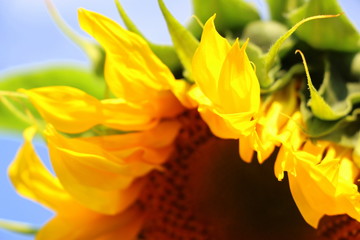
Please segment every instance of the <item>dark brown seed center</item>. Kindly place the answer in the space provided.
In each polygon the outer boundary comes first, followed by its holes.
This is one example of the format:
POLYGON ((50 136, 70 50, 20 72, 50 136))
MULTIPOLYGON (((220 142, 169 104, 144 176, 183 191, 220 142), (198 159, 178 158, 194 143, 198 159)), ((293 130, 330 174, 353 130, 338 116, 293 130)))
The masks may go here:
POLYGON ((316 231, 306 224, 297 209, 293 201, 286 181, 278 182, 273 174, 274 156, 261 165, 254 161, 250 164, 245 163, 239 158, 237 141, 220 139, 213 136, 206 124, 195 110, 183 113, 178 119, 182 126, 175 142, 175 151, 164 166, 164 171, 155 171, 148 175, 148 183, 139 199, 139 203, 148 215, 138 239, 151 240, 201 240, 274 239, 278 240, 299 239, 309 240, 316 239, 316 231))

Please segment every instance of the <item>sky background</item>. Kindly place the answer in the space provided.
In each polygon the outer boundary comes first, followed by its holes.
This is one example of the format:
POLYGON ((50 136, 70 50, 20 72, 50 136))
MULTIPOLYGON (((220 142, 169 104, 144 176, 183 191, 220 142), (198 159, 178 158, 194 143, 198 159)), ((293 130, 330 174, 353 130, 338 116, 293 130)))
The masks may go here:
MULTIPOLYGON (((62 63, 79 64, 87 67, 89 63, 84 53, 61 33, 53 22, 47 11, 44 0, 1 0, 0 5, 0 75, 5 75, 21 69, 29 69, 40 66, 62 63)), ((0 132, 0 219, 6 219, 27 222, 41 227, 53 214, 41 206, 18 196, 9 182, 7 175, 7 169, 22 141, 20 137, 11 135, 5 132, 0 132)), ((128 14, 147 38, 156 43, 171 43, 167 32, 165 23, 158 8, 156 0, 121 0, 122 4, 128 14)), ((101 13, 121 23, 120 19, 113 0, 52 0, 67 23, 77 31, 83 33, 77 22, 77 9, 80 7, 101 13)), ((190 0, 163 0, 176 18, 182 23, 188 22, 192 13, 190 0)), ((360 1, 356 0, 340 0, 347 15, 351 19, 358 29, 360 29, 360 1)), ((32 237, 14 234, 0 229, 0 240, 29 240, 34 238, 32 237)), ((47 150, 41 142, 35 142, 36 149, 43 159, 47 159, 47 150)), ((260 0, 255 0, 251 2, 255 2, 264 12, 265 4, 260 0)))

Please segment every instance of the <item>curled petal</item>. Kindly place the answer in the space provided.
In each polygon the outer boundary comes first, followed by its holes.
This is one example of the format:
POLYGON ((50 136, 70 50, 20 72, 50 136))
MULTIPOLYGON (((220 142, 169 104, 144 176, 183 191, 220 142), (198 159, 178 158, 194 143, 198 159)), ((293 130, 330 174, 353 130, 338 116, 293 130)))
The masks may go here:
POLYGON ((136 34, 126 30, 110 19, 100 14, 82 9, 79 9, 79 18, 80 26, 97 40, 106 51, 105 77, 108 84, 113 93, 118 97, 135 102, 140 102, 149 97, 156 96, 158 91, 168 90, 169 86, 168 82, 174 80, 173 75, 166 65, 161 62, 158 58, 151 50, 145 40, 136 34))
POLYGON ((46 134, 52 163, 55 171, 65 189, 75 198, 93 210, 108 214, 113 214, 121 211, 134 201, 138 195, 142 187, 142 181, 138 178, 143 176, 154 169, 158 169, 160 164, 166 161, 173 149, 172 142, 176 136, 179 129, 179 124, 175 122, 164 122, 151 130, 138 133, 131 133, 120 135, 92 137, 90 138, 66 138, 55 131, 51 126, 47 129, 46 134))
POLYGON ((359 221, 360 219, 360 210, 359 206, 360 196, 356 185, 354 182, 360 172, 351 159, 351 155, 348 149, 338 146, 333 145, 328 142, 320 142, 315 143, 308 141, 300 134, 294 134, 288 139, 288 143, 283 143, 277 158, 275 166, 276 173, 281 179, 283 176, 283 171, 287 171, 289 179, 290 188, 294 199, 305 220, 313 227, 317 227, 320 218, 325 215, 331 215, 346 214, 359 221))
POLYGON ((14 160, 9 168, 9 173, 10 179, 17 191, 22 195, 43 204, 48 207, 56 211, 70 211, 78 206, 78 204, 73 203, 70 196, 64 191, 58 179, 49 172, 38 157, 32 144, 32 140, 36 132, 36 127, 29 127, 23 133, 25 142, 18 152, 14 160))
POLYGON ((216 86, 217 88, 222 65, 231 47, 227 40, 219 35, 215 28, 214 22, 215 14, 207 21, 204 27, 203 32, 199 46, 195 53, 193 57, 192 68, 193 76, 196 82, 199 86, 202 92, 209 98, 213 100, 217 99, 217 95, 216 86))
POLYGON ((213 16, 205 24, 201 41, 197 50, 194 55, 192 66, 193 66, 193 74, 197 87, 192 88, 189 94, 199 105, 199 111, 204 119, 208 124, 214 134, 222 138, 238 138, 241 136, 250 136, 255 129, 260 103, 260 87, 256 75, 246 54, 245 50, 247 42, 240 48, 238 40, 232 46, 222 37, 217 32, 214 25, 214 20, 215 16, 213 16))

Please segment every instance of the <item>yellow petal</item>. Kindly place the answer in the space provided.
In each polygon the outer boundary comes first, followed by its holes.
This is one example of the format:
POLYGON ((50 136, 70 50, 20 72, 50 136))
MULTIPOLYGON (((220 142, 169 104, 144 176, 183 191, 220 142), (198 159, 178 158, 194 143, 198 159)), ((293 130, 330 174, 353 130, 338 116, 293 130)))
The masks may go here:
MULTIPOLYGON (((143 222, 143 214, 137 206, 128 208, 137 196, 132 196, 134 191, 139 192, 143 184, 140 180, 127 190, 118 192, 120 197, 113 199, 123 205, 118 214, 114 215, 105 215, 88 209, 81 205, 68 194, 62 187, 56 177, 52 176, 37 156, 32 146, 31 141, 36 131, 35 127, 30 127, 24 131, 25 143, 21 148, 9 169, 10 178, 19 193, 27 197, 53 209, 57 215, 51 220, 37 233, 36 238, 38 240, 52 239, 56 240, 71 239, 75 240, 80 239, 104 239, 108 240, 118 238, 132 240, 139 232, 143 222)), ((100 197, 89 194, 86 198, 100 197)), ((103 195, 103 197, 111 197, 111 195, 103 195)), ((105 202, 110 202, 105 199, 105 202)))
POLYGON ((281 178, 283 174, 280 169, 288 172, 290 187, 295 201, 300 211, 307 222, 313 227, 317 227, 320 218, 324 215, 331 215, 346 214, 357 220, 360 220, 360 208, 358 205, 360 199, 360 195, 354 182, 360 171, 350 159, 350 151, 339 146, 335 146, 327 142, 319 141, 315 143, 306 140, 304 136, 300 136, 301 140, 300 145, 298 140, 299 134, 294 137, 290 137, 288 143, 283 143, 276 162, 275 169, 277 176, 281 178))
POLYGON ((240 49, 238 40, 237 39, 229 51, 222 65, 220 76, 219 75, 218 88, 219 102, 213 101, 215 105, 220 106, 222 113, 254 112, 258 112, 260 104, 260 88, 258 80, 245 51, 247 45, 246 41, 240 49))
POLYGON ((190 93, 192 89, 195 85, 189 83, 184 80, 174 80, 176 81, 171 82, 171 90, 173 93, 181 103, 181 104, 187 108, 195 108, 199 105, 190 97, 190 93))
POLYGON ((192 71, 195 81, 199 86, 202 92, 209 98, 217 102, 218 102, 217 87, 222 65, 231 47, 227 40, 219 35, 215 28, 214 22, 215 14, 207 21, 204 27, 200 43, 198 48, 194 54, 193 58, 192 67, 192 71))
POLYGON ((260 102, 260 87, 255 73, 247 56, 245 50, 247 42, 240 48, 237 39, 232 47, 226 40, 217 33, 214 24, 215 14, 205 24, 201 41, 194 55, 193 62, 193 76, 198 87, 194 87, 188 94, 199 104, 199 112, 210 128, 215 135, 222 138, 233 138, 237 139, 241 136, 250 136, 255 129, 260 102))
POLYGON ((114 214, 124 209, 136 199, 142 187, 142 183, 135 181, 136 177, 149 171, 155 167, 138 163, 128 164, 121 162, 114 156, 106 152, 98 146, 76 139, 67 139, 54 132, 53 130, 47 130, 46 135, 52 164, 59 179, 63 186, 69 194, 80 202, 93 210, 108 214, 114 214), (141 172, 133 171, 134 168, 142 170, 141 172))
POLYGON ((292 195, 295 202, 298 207, 300 212, 304 218, 306 222, 310 224, 312 227, 317 228, 318 223, 321 218, 323 217, 323 213, 316 210, 311 206, 305 197, 299 185, 300 184, 296 178, 295 178, 291 175, 289 175, 289 184, 291 192, 292 195))
POLYGON ((143 106, 133 104, 123 99, 106 99, 101 101, 104 118, 103 124, 108 127, 125 131, 137 131, 142 130, 149 129, 153 127, 158 123, 159 119, 156 115, 143 106))
POLYGON ((65 86, 53 86, 49 87, 45 87, 28 90, 21 89, 20 91, 26 94, 30 100, 45 120, 53 125, 60 131, 70 133, 77 133, 85 131, 97 124, 101 123, 103 119, 100 102, 95 98, 78 89, 65 86))
POLYGON ((98 146, 102 148, 107 152, 119 151, 124 149, 142 146, 150 147, 155 148, 160 148, 168 146, 172 144, 175 139, 180 128, 180 124, 176 121, 163 121, 157 125, 153 128, 147 131, 138 132, 116 135, 100 136, 96 137, 84 138, 88 142, 98 146))
MULTIPOLYGON (((282 90, 277 92, 270 96, 268 96, 262 104, 259 114, 259 117, 256 126, 256 131, 258 138, 257 145, 259 146, 255 148, 256 145, 246 144, 247 148, 251 148, 255 151, 257 151, 257 156, 259 163, 264 162, 272 153, 276 147, 280 146, 282 142, 286 142, 286 133, 283 131, 288 131, 289 126, 287 126, 289 121, 294 121, 291 117, 294 113, 297 107, 297 101, 296 97, 295 84, 291 84, 282 90)), ((296 124, 292 124, 293 126, 289 129, 300 128, 296 124)))
POLYGON ((169 89, 168 81, 173 81, 174 77, 166 65, 161 62, 158 58, 151 50, 145 40, 136 34, 126 30, 112 20, 94 12, 81 9, 79 11, 79 18, 80 26, 97 40, 106 51, 105 78, 112 92, 118 97, 134 102, 139 102, 157 95, 158 91, 169 89))
POLYGON ((124 240, 134 240, 139 233, 143 224, 144 217, 141 211, 137 207, 133 207, 121 213, 113 216, 100 214, 86 209, 82 209, 81 215, 66 217, 59 215, 50 220, 36 235, 36 240, 50 240, 48 239, 57 240, 77 240, 82 239, 105 240, 121 239, 124 240))
POLYGON ((177 135, 180 125, 174 121, 172 122, 164 122, 160 124, 155 128, 148 131, 119 135, 94 137, 88 138, 66 138, 60 135, 50 127, 46 132, 51 159, 55 172, 66 190, 74 197, 91 209, 105 213, 115 213, 123 209, 135 200, 142 186, 136 180, 137 178, 145 175, 153 169, 159 168, 159 164, 165 162, 172 152, 173 148, 172 143, 177 135))
POLYGON ((153 168, 157 168, 157 165, 164 163, 173 151, 173 146, 172 144, 175 139, 180 128, 180 124, 176 121, 164 121, 152 129, 147 131, 132 133, 117 135, 102 136, 86 138, 86 141, 96 146, 100 146, 105 152, 109 153, 121 159, 131 167, 128 171, 128 173, 135 172, 137 176, 143 175, 153 168))
POLYGON ((9 168, 9 173, 10 179, 17 191, 24 196, 40 203, 56 211, 63 209, 73 209, 71 198, 64 191, 58 180, 52 175, 50 173, 42 163, 35 151, 31 142, 36 132, 36 127, 29 127, 24 132, 24 139, 25 141, 23 145, 19 150, 13 162, 9 168))

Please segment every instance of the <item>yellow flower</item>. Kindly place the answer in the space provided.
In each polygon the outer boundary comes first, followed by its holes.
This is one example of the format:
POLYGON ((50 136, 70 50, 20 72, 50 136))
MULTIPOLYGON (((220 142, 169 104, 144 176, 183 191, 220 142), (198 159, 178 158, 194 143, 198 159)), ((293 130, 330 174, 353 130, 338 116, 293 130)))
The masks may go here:
MULTIPOLYGON (((277 158, 275 166, 275 174, 280 181, 284 175, 285 170, 288 174, 289 182, 292 195, 301 213, 307 222, 316 229, 320 219, 325 215, 333 215, 346 214, 360 222, 360 194, 355 182, 360 172, 351 158, 351 150, 325 141, 321 141, 313 142, 307 139, 305 135, 299 130, 299 126, 294 123, 289 122, 288 131, 288 141, 283 143, 277 158)), ((300 121, 300 115, 298 111, 293 117, 294 121, 300 121)))
POLYGON ((255 125, 260 105, 260 89, 258 80, 245 51, 247 43, 246 41, 240 49, 238 40, 231 46, 228 41, 219 35, 216 30, 214 24, 215 15, 205 23, 200 44, 193 57, 192 70, 194 79, 197 85, 191 92, 193 99, 199 103, 199 111, 201 115, 216 136, 223 138, 232 138, 237 139, 241 136, 250 136, 254 130, 255 125))
MULTIPOLYGON (((276 148, 282 146, 275 167, 275 175, 280 180, 288 173, 292 194, 301 212, 308 223, 315 227, 323 215, 346 214, 359 220, 359 194, 354 182, 359 173, 351 158, 351 152, 341 147, 325 142, 314 143, 307 140, 298 126, 301 116, 296 110, 298 106, 294 84, 290 84, 281 91, 260 97, 260 86, 254 70, 246 53, 247 40, 241 47, 237 38, 232 45, 217 33, 214 24, 215 15, 206 22, 200 44, 193 57, 192 72, 195 82, 193 86, 181 81, 176 81, 169 69, 160 61, 141 37, 124 29, 111 20, 99 14, 80 9, 79 16, 81 27, 96 39, 106 50, 105 79, 112 93, 116 98, 98 100, 77 89, 62 86, 41 88, 21 91, 25 93, 47 123, 46 128, 42 133, 49 147, 51 162, 57 177, 52 176, 42 165, 31 144, 36 129, 30 128, 24 131, 25 143, 10 169, 12 182, 20 193, 47 206, 55 211, 56 215, 37 235, 37 239, 93 239, 97 240, 118 239, 132 240, 140 237, 148 239, 236 239, 239 235, 238 224, 250 226, 244 214, 249 207, 242 205, 244 194, 239 188, 242 183, 248 186, 241 172, 245 163, 240 161, 237 150, 239 140, 240 144, 239 151, 243 160, 250 162, 256 151, 259 162, 263 162, 276 148), (122 134, 76 137, 68 133, 82 133, 97 125, 122 130, 122 134)), ((266 232, 249 233, 263 239, 266 232)), ((241 237, 248 238, 247 232, 241 237)), ((263 220, 267 226, 272 224, 263 220)))
MULTIPOLYGON (((133 240, 138 233, 143 221, 143 216, 139 207, 134 206, 114 215, 107 215, 96 212, 84 207, 80 204, 66 192, 57 178, 52 175, 43 165, 37 155, 33 147, 31 142, 36 130, 33 126, 24 131, 25 142, 19 151, 14 161, 9 169, 10 178, 18 192, 24 196, 43 204, 56 212, 56 216, 49 221, 36 235, 36 240, 46 240, 50 239, 57 240, 99 239, 104 240, 116 239, 120 237, 125 240, 133 240)), ((124 195, 125 198, 129 196, 124 195)))

